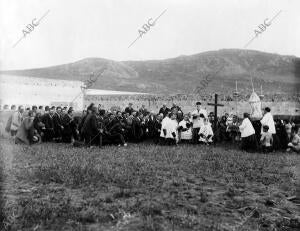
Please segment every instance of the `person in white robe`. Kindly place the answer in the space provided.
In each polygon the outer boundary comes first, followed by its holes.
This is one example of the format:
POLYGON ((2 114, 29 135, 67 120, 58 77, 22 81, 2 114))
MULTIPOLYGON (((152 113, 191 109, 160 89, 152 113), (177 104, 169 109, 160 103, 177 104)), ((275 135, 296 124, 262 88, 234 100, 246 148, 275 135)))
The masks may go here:
POLYGON ((199 132, 200 128, 203 124, 204 122, 204 118, 206 118, 208 117, 207 112, 205 109, 201 108, 201 102, 197 102, 196 105, 196 111, 195 109, 192 113, 193 125, 193 131, 192 129, 193 137, 193 142, 194 144, 198 143, 199 137, 199 132), (204 115, 202 116, 200 118, 200 115, 204 115))
POLYGON ((171 120, 168 114, 166 117, 164 117, 161 123, 161 128, 160 137, 165 138, 164 130, 166 129, 166 125, 167 125, 169 120, 171 120))
POLYGON ((264 115, 260 122, 261 122, 262 127, 261 129, 261 133, 263 133, 263 126, 268 126, 269 128, 269 133, 274 134, 276 134, 275 124, 273 118, 272 114, 270 112, 270 108, 268 107, 266 107, 264 111, 264 115))
POLYGON ((211 123, 207 120, 209 119, 204 119, 204 123, 203 124, 200 128, 199 133, 199 140, 200 142, 208 145, 212 143, 213 141, 213 135, 214 137, 213 131, 211 125, 211 123))
POLYGON ((190 119, 188 115, 189 114, 185 114, 183 120, 179 122, 179 128, 180 134, 179 132, 180 141, 184 142, 185 143, 190 143, 190 142, 192 139, 192 122, 191 124, 190 119))
POLYGON ((248 113, 244 113, 244 118, 241 125, 240 124, 239 129, 241 133, 241 141, 242 139, 241 145, 241 149, 247 151, 255 151, 257 148, 257 142, 255 134, 255 131, 251 122, 249 118, 249 114, 248 113))
POLYGON ((169 145, 173 145, 178 143, 178 123, 176 119, 176 114, 172 113, 171 112, 170 118, 164 121, 164 122, 162 125, 162 130, 161 137, 163 137, 165 142, 165 144, 169 145))
POLYGON ((267 106, 264 110, 264 114, 263 117, 260 122, 261 122, 261 135, 263 132, 263 126, 268 126, 269 128, 269 133, 271 133, 273 138, 273 148, 274 150, 278 150, 280 148, 279 145, 280 142, 278 136, 276 134, 275 121, 274 123, 273 117, 271 113, 271 109, 268 107, 267 106))

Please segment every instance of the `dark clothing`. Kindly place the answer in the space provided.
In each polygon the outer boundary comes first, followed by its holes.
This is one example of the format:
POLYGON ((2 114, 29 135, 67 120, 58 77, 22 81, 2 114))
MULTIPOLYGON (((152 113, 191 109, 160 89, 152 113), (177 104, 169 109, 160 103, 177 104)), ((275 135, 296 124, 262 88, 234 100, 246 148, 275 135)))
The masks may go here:
POLYGON ((139 113, 143 114, 145 116, 149 113, 147 109, 145 108, 140 108, 139 111, 139 113))
POLYGON ((84 138, 85 144, 85 145, 89 146, 92 144, 97 144, 97 140, 96 137, 99 133, 97 126, 97 118, 95 114, 94 113, 90 113, 86 118, 82 127, 81 132, 84 138))
POLYGON ((45 127, 44 135, 43 140, 44 141, 52 141, 54 137, 54 125, 52 115, 51 117, 49 113, 45 113, 47 114, 44 114, 42 118, 42 122, 44 123, 45 127))
POLYGON ((241 149, 246 151, 249 152, 253 152, 257 151, 258 144, 256 138, 255 134, 254 134, 252 135, 251 135, 247 137, 242 137, 241 142, 241 149))
POLYGON ((83 125, 85 121, 86 117, 87 119, 87 113, 86 115, 82 117, 78 125, 79 137, 80 135, 80 141, 83 141, 84 140, 82 132, 83 125))
POLYGON ((182 111, 180 107, 178 106, 172 106, 171 109, 172 112, 174 109, 177 109, 177 111, 182 111))
POLYGON ((34 130, 35 128, 38 134, 42 134, 43 130, 44 132, 45 126, 45 125, 42 121, 42 117, 35 117, 33 121, 34 130))
POLYGON ((227 129, 226 120, 225 120, 222 118, 220 122, 218 124, 218 130, 217 135, 218 137, 218 141, 228 141, 230 139, 229 134, 227 131, 227 129))
POLYGON ((261 125, 262 127, 260 120, 258 120, 252 121, 251 119, 251 122, 255 131, 255 134, 257 142, 259 142, 261 135, 261 125))
POLYGON ((103 144, 120 144, 124 145, 125 144, 124 133, 124 129, 121 122, 118 118, 116 118, 112 120, 106 122, 105 129, 103 133, 102 140, 103 144))
POLYGON ((201 128, 193 128, 192 131, 192 143, 195 144, 199 143, 199 139, 200 137, 198 133, 199 133, 200 129, 201 128))
POLYGON ((273 150, 272 146, 267 147, 269 146, 263 146, 262 148, 262 152, 265 153, 269 153, 273 151, 273 150))
POLYGON ((125 144, 125 140, 123 135, 119 133, 113 134, 106 133, 103 135, 102 142, 103 145, 108 144, 120 144, 124 145, 125 144))
POLYGON ((280 141, 277 135, 278 134, 272 134, 273 140, 273 148, 275 151, 280 150, 280 141))
POLYGON ((131 115, 134 111, 134 109, 132 108, 126 107, 125 110, 125 112, 130 114, 131 115))
POLYGON ((53 116, 54 132, 54 138, 59 139, 61 139, 62 135, 62 120, 61 115, 59 115, 56 111, 56 114, 55 112, 53 116))
POLYGON ((182 121, 183 119, 183 114, 181 113, 182 114, 177 114, 177 121, 178 123, 182 121))
POLYGON ((146 122, 146 126, 148 129, 148 138, 152 138, 151 139, 159 137, 160 131, 161 129, 161 125, 160 121, 157 120, 154 116, 150 116, 148 120, 146 122))
POLYGON ((65 114, 62 119, 62 125, 64 128, 62 132, 62 141, 66 143, 71 143, 74 130, 74 124, 72 123, 73 121, 71 116, 67 114, 65 114))
POLYGON ((281 126, 276 126, 276 134, 278 138, 279 143, 278 144, 279 147, 278 148, 282 150, 286 150, 288 147, 289 139, 286 131, 284 125, 279 125, 281 126))
POLYGON ((162 107, 161 109, 160 107, 159 114, 163 114, 164 118, 168 113, 169 111, 170 113, 170 109, 166 107, 167 108, 162 107))
POLYGON ((133 135, 133 140, 136 142, 141 142, 143 140, 144 132, 142 123, 141 119, 136 117, 136 118, 133 119, 132 127, 133 135))

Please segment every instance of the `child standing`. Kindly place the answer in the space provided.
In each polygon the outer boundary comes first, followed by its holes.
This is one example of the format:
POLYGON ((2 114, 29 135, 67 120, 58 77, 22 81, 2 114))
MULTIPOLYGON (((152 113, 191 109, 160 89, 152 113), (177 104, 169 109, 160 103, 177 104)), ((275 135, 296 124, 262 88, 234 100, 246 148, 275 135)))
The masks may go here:
POLYGON ((262 151, 265 153, 267 153, 272 152, 273 148, 272 145, 273 147, 273 139, 272 135, 269 131, 269 127, 268 125, 264 125, 263 127, 263 131, 261 136, 260 141, 262 147, 262 151))

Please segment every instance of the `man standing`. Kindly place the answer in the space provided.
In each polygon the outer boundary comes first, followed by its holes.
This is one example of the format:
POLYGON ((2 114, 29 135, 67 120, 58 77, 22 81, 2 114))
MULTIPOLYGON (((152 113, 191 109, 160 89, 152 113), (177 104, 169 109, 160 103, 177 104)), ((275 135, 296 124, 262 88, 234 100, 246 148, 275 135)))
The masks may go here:
POLYGON ((54 110, 52 106, 51 110, 47 105, 45 108, 45 113, 42 118, 42 122, 44 123, 45 127, 44 136, 44 140, 42 140, 46 142, 48 141, 52 141, 54 137, 54 127, 53 118, 54 110))
MULTIPOLYGON (((62 132, 63 128, 62 123, 62 115, 61 117, 62 111, 62 109, 59 105, 57 108, 56 106, 56 111, 53 116, 54 130, 54 139, 59 142, 61 141, 62 137, 62 132)), ((55 109, 54 105, 53 107, 53 111, 55 109)))
POLYGON ((82 129, 82 133, 84 137, 84 141, 86 146, 89 147, 93 144, 97 144, 97 139, 96 137, 100 135, 97 124, 97 117, 96 115, 97 111, 97 107, 93 105, 90 109, 89 107, 90 112, 87 116, 84 122, 82 129))
POLYGON ((199 139, 199 132, 200 128, 203 124, 204 123, 204 119, 207 119, 207 112, 206 110, 201 108, 201 102, 197 102, 196 105, 196 110, 192 112, 193 126, 193 142, 194 144, 198 143, 199 139), (200 117, 201 113, 203 116, 200 117))

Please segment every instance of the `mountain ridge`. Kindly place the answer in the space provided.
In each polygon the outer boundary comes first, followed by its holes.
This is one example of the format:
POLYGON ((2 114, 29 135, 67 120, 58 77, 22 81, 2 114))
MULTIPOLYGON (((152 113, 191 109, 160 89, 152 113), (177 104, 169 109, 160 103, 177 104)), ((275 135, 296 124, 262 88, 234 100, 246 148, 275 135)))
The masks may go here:
POLYGON ((222 49, 217 51, 210 51, 189 55, 181 55, 177 57, 157 60, 129 61, 116 61, 102 58, 92 57, 83 59, 70 63, 41 68, 28 69, 22 70, 12 70, 0 71, 0 74, 46 78, 73 80, 86 80, 93 73, 101 72, 105 69, 102 75, 98 78, 93 87, 97 89, 143 92, 156 94, 187 93, 207 93, 233 91, 237 82, 242 92, 251 88, 251 78, 256 85, 264 86, 264 91, 280 91, 293 93, 298 91, 300 84, 300 57, 275 54, 252 50, 226 49, 222 49), (210 75, 207 85, 203 84, 207 75, 210 75), (214 75, 214 73, 219 67, 223 67, 221 71, 214 75))

